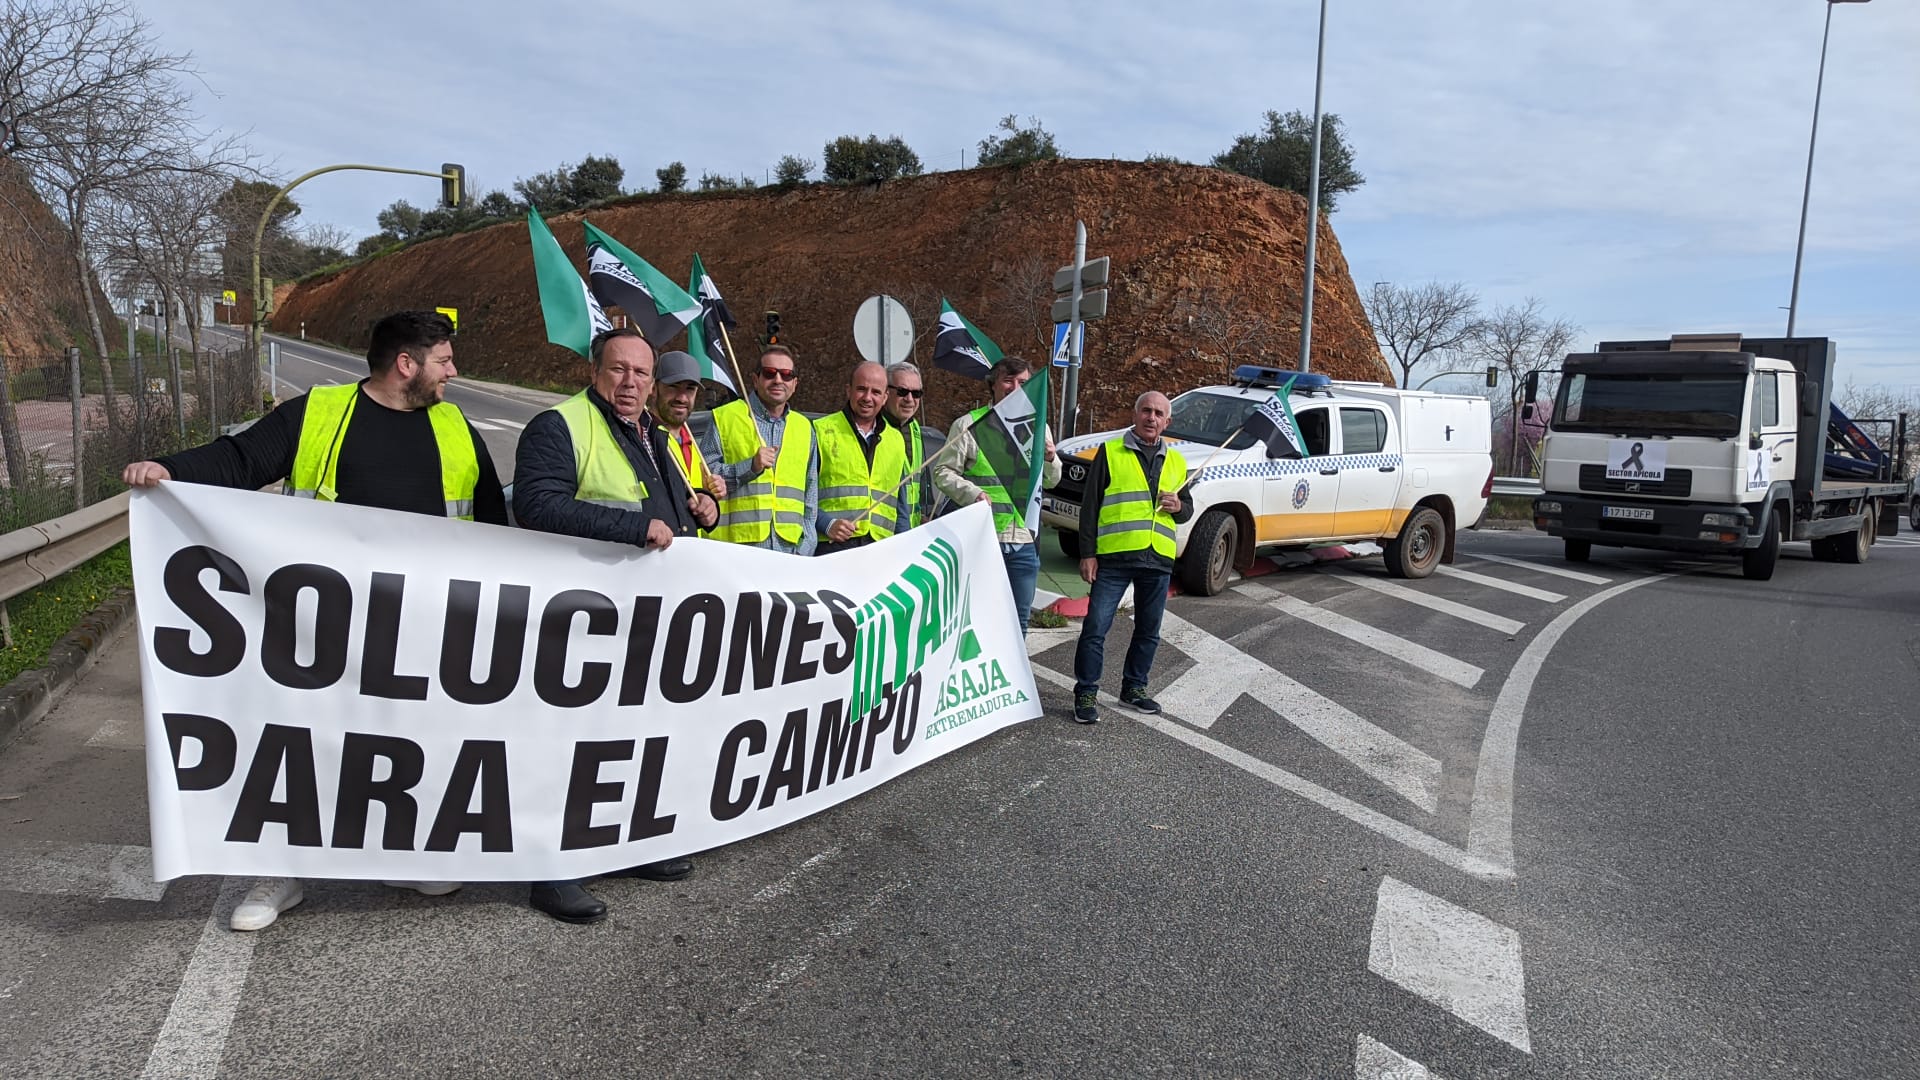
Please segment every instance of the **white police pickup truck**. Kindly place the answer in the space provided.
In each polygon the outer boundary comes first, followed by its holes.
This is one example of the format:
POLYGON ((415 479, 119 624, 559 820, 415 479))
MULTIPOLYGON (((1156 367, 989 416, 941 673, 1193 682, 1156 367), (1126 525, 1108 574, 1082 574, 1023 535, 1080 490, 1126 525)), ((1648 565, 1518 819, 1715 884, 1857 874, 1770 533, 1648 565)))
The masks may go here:
MULTIPOLYGON (((1270 367, 1241 366, 1232 385, 1195 388, 1174 398, 1165 437, 1179 443, 1190 470, 1202 473, 1189 489, 1195 512, 1177 531, 1176 574, 1186 592, 1210 596, 1224 589, 1234 568, 1246 570, 1260 551, 1338 541, 1382 543, 1389 572, 1396 577, 1422 578, 1453 557, 1457 527, 1478 522, 1492 489, 1491 417, 1485 398, 1394 389, 1380 384, 1333 381, 1317 373, 1298 375, 1288 398, 1309 452, 1305 459, 1269 459, 1265 445, 1241 426, 1294 372, 1270 367)), ((1057 527, 1061 547, 1069 557, 1080 557, 1077 526, 1086 466, 1100 445, 1122 433, 1114 430, 1062 441, 1063 479, 1042 496, 1042 521, 1057 527)))

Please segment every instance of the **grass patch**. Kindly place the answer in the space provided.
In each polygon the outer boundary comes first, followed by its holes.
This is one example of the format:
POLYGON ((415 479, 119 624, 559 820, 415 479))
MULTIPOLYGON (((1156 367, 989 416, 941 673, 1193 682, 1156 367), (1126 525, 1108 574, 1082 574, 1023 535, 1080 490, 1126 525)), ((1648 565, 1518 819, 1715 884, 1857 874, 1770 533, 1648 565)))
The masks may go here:
POLYGON ((1529 496, 1493 496, 1489 501, 1486 517, 1490 520, 1531 520, 1533 499, 1529 496))
POLYGON ((129 543, 123 542, 65 574, 5 602, 10 618, 13 644, 0 650, 0 683, 9 682, 20 674, 44 664, 51 648, 115 590, 132 585, 129 543))
POLYGON ((1048 610, 1040 610, 1032 613, 1030 617, 1030 628, 1053 629, 1068 626, 1068 619, 1059 613, 1048 610))

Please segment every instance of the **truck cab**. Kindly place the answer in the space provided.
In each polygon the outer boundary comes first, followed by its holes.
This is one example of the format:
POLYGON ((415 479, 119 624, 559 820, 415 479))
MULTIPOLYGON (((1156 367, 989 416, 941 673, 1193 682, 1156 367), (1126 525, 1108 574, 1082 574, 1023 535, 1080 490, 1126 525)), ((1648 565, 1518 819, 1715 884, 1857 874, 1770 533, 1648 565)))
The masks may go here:
POLYGON ((1859 562, 1884 526, 1881 514, 1908 501, 1903 464, 1884 454, 1855 428, 1860 454, 1831 445, 1844 418, 1831 404, 1835 346, 1825 339, 1744 339, 1739 335, 1681 335, 1664 342, 1615 342, 1565 359, 1550 426, 1542 448, 1542 496, 1535 500, 1535 525, 1564 541, 1569 561, 1586 561, 1595 545, 1741 556, 1747 577, 1770 578, 1782 541, 1813 540, 1817 557, 1859 562))

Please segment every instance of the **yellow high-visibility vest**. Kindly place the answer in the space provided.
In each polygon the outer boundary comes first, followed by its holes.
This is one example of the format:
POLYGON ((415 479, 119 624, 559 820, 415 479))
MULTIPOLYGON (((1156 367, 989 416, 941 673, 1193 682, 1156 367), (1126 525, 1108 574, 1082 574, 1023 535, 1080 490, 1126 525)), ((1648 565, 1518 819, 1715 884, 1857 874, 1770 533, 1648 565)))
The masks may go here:
POLYGON ((900 530, 901 505, 897 494, 907 466, 905 443, 899 432, 876 418, 881 430, 870 469, 860 438, 844 412, 836 412, 813 423, 820 454, 819 503, 819 527, 823 536, 828 522, 844 519, 856 521, 855 537, 885 538, 900 530))
POLYGON ((1187 467, 1182 454, 1171 446, 1165 448, 1158 493, 1152 491, 1138 457, 1125 446, 1124 438, 1115 438, 1101 446, 1106 458, 1107 482, 1101 495, 1096 538, 1096 556, 1149 549, 1169 559, 1174 558, 1176 526, 1172 516, 1159 508, 1157 494, 1178 490, 1186 483, 1187 467))
MULTIPOLYGON (((781 447, 773 469, 763 471, 751 481, 730 486, 727 497, 719 501, 720 518, 708 535, 715 540, 756 545, 776 534, 786 545, 799 546, 804 535, 805 499, 813 437, 811 423, 791 407, 785 413, 781 447)), ((747 402, 742 398, 715 409, 711 415, 721 445, 722 461, 735 464, 752 457, 762 445, 755 419, 747 402)))
MULTIPOLYGON (((282 490, 286 495, 336 502, 338 455, 359 396, 359 385, 354 385, 314 387, 308 394, 292 470, 282 490)), ((478 457, 467 422, 457 406, 442 401, 427 409, 438 453, 446 517, 464 520, 473 520, 473 498, 480 474, 478 457)))

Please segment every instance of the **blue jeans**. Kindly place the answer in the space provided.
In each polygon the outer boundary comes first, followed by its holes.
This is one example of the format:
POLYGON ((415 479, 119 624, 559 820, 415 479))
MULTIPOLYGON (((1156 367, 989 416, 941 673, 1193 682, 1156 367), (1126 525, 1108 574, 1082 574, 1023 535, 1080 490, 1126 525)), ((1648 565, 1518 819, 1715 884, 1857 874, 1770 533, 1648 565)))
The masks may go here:
POLYGON ((1120 601, 1129 585, 1133 587, 1135 600, 1134 625, 1124 665, 1122 688, 1145 689, 1160 639, 1160 629, 1170 583, 1171 571, 1145 566, 1114 566, 1102 559, 1089 596, 1089 606, 1078 641, 1075 658, 1075 695, 1098 691, 1104 664, 1104 644, 1120 601))
POLYGON ((1023 638, 1027 633, 1041 563, 1036 542, 1023 544, 1002 544, 1001 549, 1023 638))

